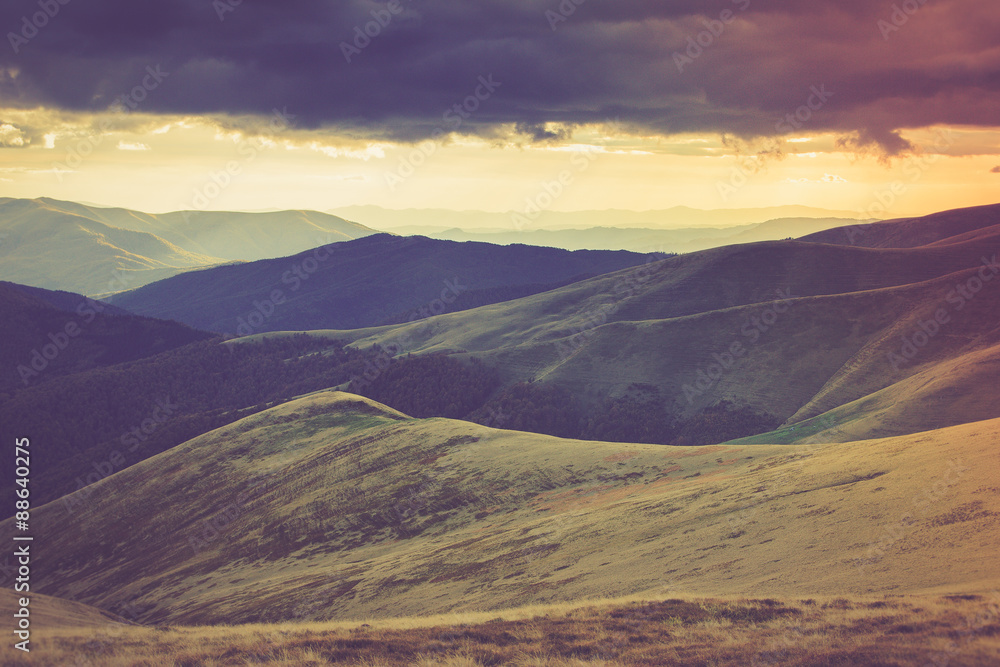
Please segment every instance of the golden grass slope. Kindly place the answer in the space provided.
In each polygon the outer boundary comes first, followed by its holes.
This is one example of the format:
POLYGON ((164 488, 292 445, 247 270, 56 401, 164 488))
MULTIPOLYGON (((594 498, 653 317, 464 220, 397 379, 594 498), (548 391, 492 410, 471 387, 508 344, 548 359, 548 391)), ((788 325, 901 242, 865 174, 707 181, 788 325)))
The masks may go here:
MULTIPOLYGON (((127 620, 110 613, 88 605, 32 592, 29 596, 29 618, 34 629, 71 628, 93 629, 128 624, 127 620)), ((11 587, 0 588, 0 612, 5 620, 12 618, 14 613, 20 608, 19 601, 26 594, 15 592, 11 587)))
POLYGON ((887 596, 881 599, 829 598, 788 600, 723 598, 617 599, 577 605, 549 605, 491 613, 347 622, 311 622, 212 627, 121 627, 41 630, 30 657, 0 646, 0 662, 6 666, 85 665, 163 667, 265 664, 280 667, 335 664, 374 667, 432 666, 467 667, 506 665, 521 667, 649 666, 704 666, 907 665, 994 666, 1000 659, 1000 593, 987 596, 887 596))
POLYGON ((320 391, 199 437, 32 513, 48 557, 36 580, 38 590, 115 611, 127 605, 143 610, 142 620, 175 623, 273 622, 297 617, 306 605, 319 620, 484 610, 630 594, 672 594, 776 596, 990 591, 1000 583, 1000 471, 994 463, 1000 419, 877 441, 791 447, 731 445, 690 448, 570 441, 443 419, 412 420, 361 397, 320 391))

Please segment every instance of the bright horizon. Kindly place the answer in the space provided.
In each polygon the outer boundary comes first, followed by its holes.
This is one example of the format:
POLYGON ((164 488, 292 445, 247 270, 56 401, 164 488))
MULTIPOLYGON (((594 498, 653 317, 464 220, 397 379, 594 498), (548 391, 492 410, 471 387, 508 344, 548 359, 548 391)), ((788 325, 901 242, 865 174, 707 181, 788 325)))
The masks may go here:
POLYGON ((535 202, 552 211, 661 210, 681 206, 707 210, 797 205, 899 217, 996 202, 1000 177, 1000 91, 996 76, 1000 5, 985 1, 914 3, 912 12, 889 3, 801 3, 789 1, 713 0, 693 10, 684 3, 597 3, 515 0, 463 7, 403 2, 304 3, 280 11, 246 2, 166 3, 137 10, 105 0, 84 5, 56 3, 47 16, 34 0, 17 0, 0 7, 0 27, 8 42, 0 51, 0 196, 86 201, 152 212, 187 210, 335 209, 366 204, 389 208, 523 212, 535 202))

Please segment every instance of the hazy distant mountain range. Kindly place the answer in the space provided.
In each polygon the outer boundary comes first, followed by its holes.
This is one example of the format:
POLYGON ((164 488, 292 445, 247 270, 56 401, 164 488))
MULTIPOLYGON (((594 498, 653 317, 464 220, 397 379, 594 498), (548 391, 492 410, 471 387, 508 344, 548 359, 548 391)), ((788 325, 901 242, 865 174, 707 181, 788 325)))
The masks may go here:
POLYGON ((734 244, 802 237, 808 234, 855 224, 854 220, 842 218, 779 218, 760 223, 727 227, 699 227, 663 230, 644 228, 595 227, 583 229, 506 231, 469 231, 455 228, 439 232, 427 233, 429 237, 459 241, 478 241, 499 244, 522 244, 557 247, 572 250, 587 248, 620 249, 641 252, 685 253, 734 244))
POLYGON ((402 234, 431 234, 457 228, 471 232, 500 232, 573 229, 580 230, 596 227, 637 228, 667 230, 695 227, 720 228, 757 224, 780 218, 824 218, 859 219, 859 214, 853 211, 825 209, 795 205, 758 208, 704 210, 681 206, 661 210, 637 211, 615 209, 571 212, 542 210, 529 216, 516 212, 457 211, 442 209, 388 209, 373 205, 334 208, 328 212, 371 227, 402 234))
POLYGON ((503 214, 443 211, 392 211, 375 207, 354 207, 346 213, 377 221, 377 227, 314 211, 232 212, 189 211, 155 214, 41 198, 33 200, 2 198, 0 202, 0 279, 17 283, 100 296, 134 289, 193 269, 288 256, 332 243, 359 239, 383 229, 399 234, 424 234, 441 240, 474 241, 505 245, 522 244, 577 250, 624 250, 667 253, 690 252, 723 245, 795 237, 848 224, 844 217, 801 217, 831 214, 823 210, 797 206, 725 211, 701 211, 681 207, 660 212, 609 211, 569 213, 547 212, 538 218, 539 229, 503 227, 503 214), (501 225, 496 229, 482 229, 483 223, 501 225))
POLYGON ((103 208, 43 198, 33 200, 0 198, 0 279, 52 289, 73 291, 95 296, 134 288, 193 268, 286 255, 333 242, 361 238, 375 231, 330 215, 311 211, 288 211, 271 213, 185 212, 150 214, 119 208, 103 208))

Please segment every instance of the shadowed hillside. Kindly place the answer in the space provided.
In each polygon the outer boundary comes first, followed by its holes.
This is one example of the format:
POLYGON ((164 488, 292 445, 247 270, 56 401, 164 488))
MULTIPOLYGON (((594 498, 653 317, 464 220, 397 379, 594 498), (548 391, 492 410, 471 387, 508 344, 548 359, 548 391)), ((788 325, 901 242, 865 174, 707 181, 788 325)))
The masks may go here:
MULTIPOLYGON (((620 409, 650 416, 649 434, 634 439, 673 444, 704 444, 684 438, 685 429, 720 441, 760 433, 784 422, 787 427, 828 412, 823 422, 846 430, 830 439, 852 439, 909 433, 1000 416, 1000 409, 976 388, 987 376, 1000 336, 1000 291, 999 236, 983 235, 973 240, 908 249, 878 249, 791 241, 733 246, 670 258, 518 300, 399 326, 324 333, 364 349, 376 345, 387 356, 440 353, 463 359, 473 354, 497 369, 504 387, 469 418, 488 423, 491 412, 515 413, 503 425, 569 437, 623 439, 612 432, 587 430, 580 419, 595 408, 600 422, 610 401, 626 401, 620 409), (529 393, 533 404, 553 405, 554 412, 528 420, 511 392, 529 393), (655 398, 643 413, 628 392, 645 386, 655 398), (879 401, 862 400, 885 389, 879 401), (887 411, 889 396, 901 406, 887 411)), ((393 402, 386 394, 374 394, 380 379, 360 378, 353 390, 393 402)), ((413 377, 410 389, 420 392, 420 377, 413 377)), ((974 208, 970 215, 987 225, 974 208)))
POLYGON ((836 229, 825 230, 803 237, 803 241, 876 248, 911 248, 929 245, 941 245, 995 237, 1000 231, 1000 204, 952 210, 921 217, 891 220, 854 225, 836 229))
POLYGON ((548 290, 575 280, 642 264, 647 256, 623 251, 567 251, 526 246, 504 247, 481 243, 464 243, 380 234, 359 240, 328 246, 291 257, 191 272, 113 297, 113 303, 132 312, 176 320, 208 330, 245 335, 258 332, 328 328, 354 328, 422 318, 446 312, 454 312, 548 290))
POLYGON ((5 393, 41 383, 69 374, 143 358, 197 341, 206 339, 212 336, 177 323, 136 316, 104 303, 77 294, 47 291, 0 281, 0 337, 3 341, 0 351, 0 399, 6 398, 5 393))

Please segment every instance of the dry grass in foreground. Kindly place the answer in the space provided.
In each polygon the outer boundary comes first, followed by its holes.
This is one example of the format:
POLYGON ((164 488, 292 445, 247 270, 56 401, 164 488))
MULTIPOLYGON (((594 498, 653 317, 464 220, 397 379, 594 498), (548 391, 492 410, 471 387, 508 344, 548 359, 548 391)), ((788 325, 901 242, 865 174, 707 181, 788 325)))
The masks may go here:
POLYGON ((69 628, 53 631, 34 642, 30 657, 7 646, 0 653, 2 665, 119 666, 321 665, 337 664, 373 667, 406 665, 468 667, 503 665, 568 667, 572 665, 882 665, 912 665, 946 667, 1000 664, 1000 594, 989 597, 973 595, 890 597, 879 600, 672 599, 654 602, 618 602, 578 608, 554 607, 547 610, 514 610, 486 620, 486 616, 450 617, 450 625, 437 619, 410 619, 375 621, 369 624, 321 623, 203 627, 145 627, 111 626, 105 631, 69 628))

